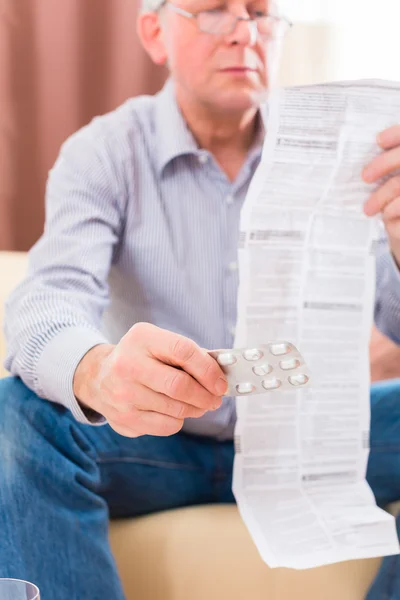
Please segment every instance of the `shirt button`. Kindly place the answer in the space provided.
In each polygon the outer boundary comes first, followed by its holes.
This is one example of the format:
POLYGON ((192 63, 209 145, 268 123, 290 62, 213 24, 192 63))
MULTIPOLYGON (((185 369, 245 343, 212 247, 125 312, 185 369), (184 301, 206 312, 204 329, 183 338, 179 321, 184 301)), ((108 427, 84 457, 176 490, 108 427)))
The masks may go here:
POLYGON ((233 262, 229 263, 228 267, 231 272, 234 272, 238 270, 238 263, 236 262, 233 262))
POLYGON ((201 164, 205 164, 208 160, 208 155, 205 153, 203 153, 198 156, 198 159, 201 164))
POLYGON ((232 205, 234 201, 234 199, 232 195, 228 195, 226 198, 226 202, 228 206, 232 205))

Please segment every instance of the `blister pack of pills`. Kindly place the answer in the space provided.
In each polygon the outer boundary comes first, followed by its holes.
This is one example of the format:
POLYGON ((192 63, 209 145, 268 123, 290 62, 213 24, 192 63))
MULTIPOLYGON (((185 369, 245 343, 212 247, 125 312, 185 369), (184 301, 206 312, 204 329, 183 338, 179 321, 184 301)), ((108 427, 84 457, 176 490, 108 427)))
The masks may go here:
POLYGON ((301 354, 294 345, 288 342, 271 342, 254 348, 209 351, 209 355, 216 359, 227 378, 229 387, 227 395, 236 396, 246 396, 274 391, 304 388, 310 384, 310 373, 301 354))

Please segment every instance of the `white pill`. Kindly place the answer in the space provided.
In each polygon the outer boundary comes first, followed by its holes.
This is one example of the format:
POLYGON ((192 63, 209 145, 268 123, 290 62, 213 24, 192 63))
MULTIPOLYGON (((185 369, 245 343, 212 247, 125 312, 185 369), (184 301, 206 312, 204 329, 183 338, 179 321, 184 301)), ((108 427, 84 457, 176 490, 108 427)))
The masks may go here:
POLYGON ((248 361, 256 361, 262 358, 263 354, 259 349, 248 349, 243 352, 243 354, 244 358, 248 361))
POLYGON ((248 382, 239 383, 236 387, 237 392, 240 394, 249 394, 256 390, 255 386, 252 383, 248 382))
POLYGON ((307 375, 303 374, 295 374, 297 375, 290 376, 289 379, 290 384, 294 386, 299 386, 304 385, 309 381, 309 377, 307 375))
POLYGON ((262 385, 266 390, 270 390, 277 389, 282 385, 282 382, 278 379, 274 377, 270 379, 262 381, 262 385))
POLYGON ((300 366, 301 362, 297 359, 288 359, 280 362, 280 368, 283 370, 291 370, 296 368, 300 366))
POLYGON ((271 365, 270 365, 266 363, 261 365, 255 366, 253 368, 253 373, 258 376, 263 376, 267 375, 272 372, 273 369, 271 365))
POLYGON ((233 353, 220 353, 217 358, 217 362, 222 366, 227 366, 235 364, 237 360, 233 353))
POLYGON ((278 344, 274 344, 270 345, 270 351, 273 355, 277 356, 284 355, 290 352, 290 348, 288 344, 284 343, 276 343, 278 344))

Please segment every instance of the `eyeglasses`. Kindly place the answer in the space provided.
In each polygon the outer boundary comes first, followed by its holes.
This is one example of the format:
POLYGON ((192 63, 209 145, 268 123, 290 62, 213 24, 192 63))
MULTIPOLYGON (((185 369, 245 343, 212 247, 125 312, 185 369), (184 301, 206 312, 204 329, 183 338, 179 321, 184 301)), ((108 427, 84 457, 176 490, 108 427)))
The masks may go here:
POLYGON ((243 21, 256 24, 259 35, 264 38, 273 39, 283 38, 292 26, 292 23, 284 17, 260 11, 256 11, 254 16, 246 17, 235 16, 224 8, 217 8, 209 10, 205 10, 194 13, 189 12, 167 1, 161 6, 165 6, 176 13, 188 18, 196 20, 198 28, 201 32, 216 35, 229 35, 233 33, 236 28, 239 21, 243 21))

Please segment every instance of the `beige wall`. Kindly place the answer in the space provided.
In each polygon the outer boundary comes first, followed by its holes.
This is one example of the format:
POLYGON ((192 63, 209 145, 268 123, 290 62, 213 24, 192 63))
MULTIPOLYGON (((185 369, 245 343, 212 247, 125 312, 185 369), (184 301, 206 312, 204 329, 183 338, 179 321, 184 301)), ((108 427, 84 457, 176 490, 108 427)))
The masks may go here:
POLYGON ((335 79, 337 73, 335 56, 338 33, 337 28, 327 25, 313 25, 297 24, 293 28, 284 42, 279 81, 281 85, 303 85, 324 82, 335 79))
POLYGON ((317 23, 313 24, 296 23, 285 42, 280 81, 283 85, 299 85, 346 79, 374 78, 400 80, 400 38, 398 24, 400 20, 400 3, 392 2, 392 11, 384 10, 384 5, 371 7, 369 11, 353 13, 352 18, 340 24, 317 23))

